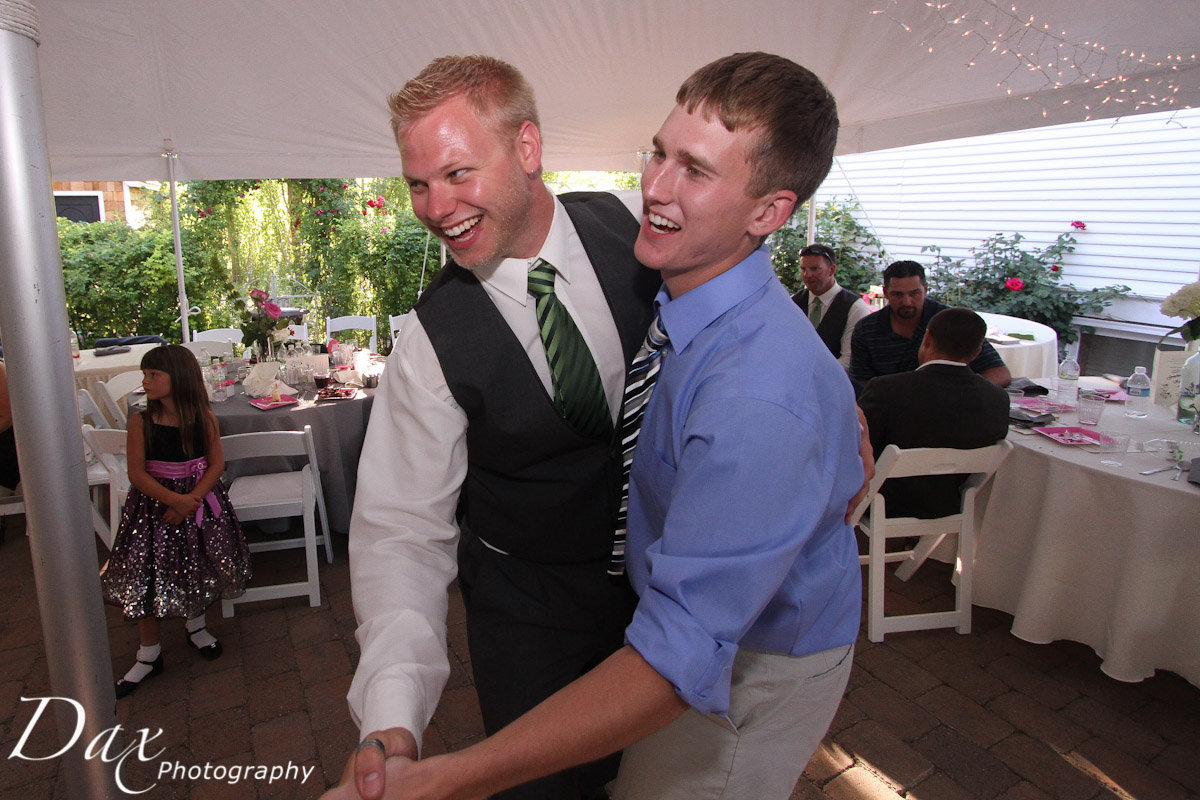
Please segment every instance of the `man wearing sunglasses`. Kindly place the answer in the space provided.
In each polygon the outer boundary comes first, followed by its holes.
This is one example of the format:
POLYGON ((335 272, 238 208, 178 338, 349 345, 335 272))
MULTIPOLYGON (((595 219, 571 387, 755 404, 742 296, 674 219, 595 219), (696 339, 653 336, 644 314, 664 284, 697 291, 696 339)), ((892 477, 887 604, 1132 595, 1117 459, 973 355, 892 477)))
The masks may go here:
POLYGON ((801 276, 806 288, 793 295, 792 299, 810 319, 822 340, 843 367, 849 369, 851 357, 851 336, 857 322, 871 313, 870 308, 858 294, 843 288, 837 283, 835 275, 837 269, 836 258, 832 249, 825 245, 814 243, 803 248, 800 253, 800 266, 801 276))

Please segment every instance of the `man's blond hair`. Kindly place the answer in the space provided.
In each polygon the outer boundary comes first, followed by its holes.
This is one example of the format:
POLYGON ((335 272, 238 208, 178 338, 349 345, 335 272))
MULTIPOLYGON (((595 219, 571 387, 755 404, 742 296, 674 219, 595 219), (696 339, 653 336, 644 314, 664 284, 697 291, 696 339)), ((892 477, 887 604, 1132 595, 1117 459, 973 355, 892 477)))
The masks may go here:
POLYGON ((527 120, 538 126, 538 117, 533 90, 520 72, 510 64, 488 56, 441 56, 428 64, 421 72, 388 98, 392 129, 397 139, 412 124, 449 99, 463 95, 470 107, 489 128, 502 135, 515 134, 527 120))

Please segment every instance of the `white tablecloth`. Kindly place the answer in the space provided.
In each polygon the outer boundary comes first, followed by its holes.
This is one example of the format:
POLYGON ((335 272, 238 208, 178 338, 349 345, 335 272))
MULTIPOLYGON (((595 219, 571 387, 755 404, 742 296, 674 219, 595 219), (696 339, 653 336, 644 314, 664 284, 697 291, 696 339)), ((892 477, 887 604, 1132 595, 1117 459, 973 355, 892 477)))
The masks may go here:
POLYGON ((1057 375, 1058 352, 1057 335, 1053 329, 1043 324, 1015 317, 977 311, 987 324, 989 334, 1011 334, 1015 332, 1031 334, 1035 337, 1033 341, 1022 340, 1012 344, 992 344, 1006 364, 1013 377, 1050 378, 1057 375))
MULTIPOLYGON (((984 493, 990 494, 980 527, 974 574, 974 603, 1014 614, 1012 633, 1030 642, 1046 643, 1063 638, 1088 644, 1102 657, 1102 671, 1119 680, 1138 681, 1152 675, 1156 668, 1171 670, 1200 687, 1200 486, 1171 480, 1174 470, 1144 477, 1138 471, 1168 464, 1162 452, 1131 452, 1110 457, 1059 443, 1040 435, 1013 432, 1007 437, 1017 446, 984 493), (1122 461, 1120 468, 1101 465, 1102 457, 1122 461)), ((1200 439, 1162 407, 1151 407, 1148 419, 1136 420, 1125 417, 1123 403, 1108 403, 1098 429, 1131 433, 1135 442, 1158 437, 1182 441, 1186 455, 1200 458, 1200 439)), ((1077 425, 1076 414, 1066 413, 1059 424, 1077 425)))
POLYGON ((128 352, 105 356, 96 356, 94 350, 81 350, 79 358, 73 359, 76 387, 86 389, 91 393, 98 404, 104 405, 97 393, 96 386, 97 381, 106 381, 118 374, 139 369, 142 356, 149 350, 160 345, 153 343, 146 344, 132 345, 128 352))

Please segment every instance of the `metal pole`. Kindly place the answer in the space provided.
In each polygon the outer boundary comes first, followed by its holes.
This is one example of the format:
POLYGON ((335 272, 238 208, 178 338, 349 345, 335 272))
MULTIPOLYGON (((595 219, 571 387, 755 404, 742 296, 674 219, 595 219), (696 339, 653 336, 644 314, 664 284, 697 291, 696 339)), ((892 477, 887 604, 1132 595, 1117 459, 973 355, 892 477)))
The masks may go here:
POLYGON ((15 430, 21 461, 27 522, 52 695, 77 701, 85 711, 81 734, 75 738, 78 715, 69 702, 54 702, 61 745, 76 742, 62 757, 61 769, 70 798, 102 798, 118 796, 112 766, 100 758, 84 758, 88 743, 117 723, 106 621, 102 605, 82 443, 76 406, 73 367, 43 118, 37 58, 37 14, 33 4, 19 0, 0 2, 0 313, 15 430))
POLYGON ((172 148, 172 140, 164 138, 164 150, 162 154, 167 160, 167 167, 169 186, 174 249, 176 265, 178 298, 181 314, 180 318, 182 333, 182 340, 185 344, 191 340, 189 320, 190 309, 186 294, 182 257, 177 190, 175 176, 175 166, 177 155, 172 148))
POLYGON ((815 194, 808 199, 808 219, 807 244, 812 245, 816 240, 816 200, 815 194))

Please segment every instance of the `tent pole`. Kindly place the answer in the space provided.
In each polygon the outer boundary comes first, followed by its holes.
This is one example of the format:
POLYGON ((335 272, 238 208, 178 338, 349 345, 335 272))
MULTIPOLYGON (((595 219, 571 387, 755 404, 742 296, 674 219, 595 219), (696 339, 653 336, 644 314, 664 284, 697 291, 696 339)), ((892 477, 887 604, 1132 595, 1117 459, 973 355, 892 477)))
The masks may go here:
MULTIPOLYGON (((27 526, 50 682, 50 696, 40 708, 54 711, 62 753, 59 773, 69 797, 94 799, 118 796, 113 763, 86 755, 88 744, 116 725, 114 689, 106 621, 102 603, 82 441, 80 435, 64 288, 52 194, 37 57, 38 21, 35 6, 23 0, 0 2, 0 178, 0 311, 15 431, 20 451, 27 526)), ((42 758, 53 756, 30 743, 23 748, 24 756, 42 758)), ((27 728, 50 725, 48 715, 32 717, 27 728)))
POLYGON ((807 244, 810 245, 816 241, 816 198, 815 194, 808 199, 807 237, 807 244))
POLYGON ((184 273, 183 268, 177 190, 175 176, 175 166, 177 154, 173 149, 171 139, 164 139, 164 150, 162 154, 167 160, 167 167, 170 195, 172 227, 177 278, 178 293, 182 334, 182 340, 185 344, 190 341, 189 318, 190 310, 186 294, 184 273))

